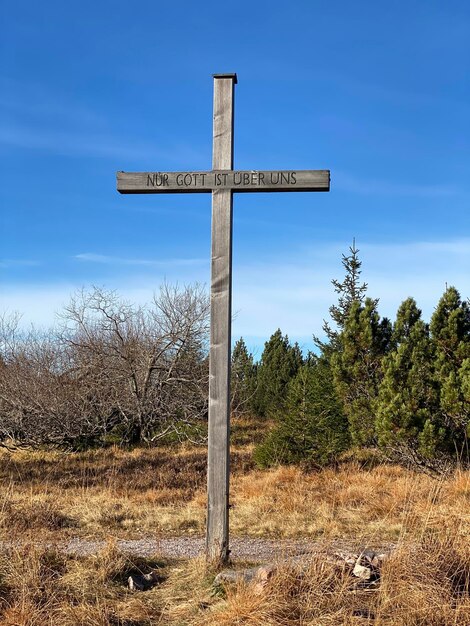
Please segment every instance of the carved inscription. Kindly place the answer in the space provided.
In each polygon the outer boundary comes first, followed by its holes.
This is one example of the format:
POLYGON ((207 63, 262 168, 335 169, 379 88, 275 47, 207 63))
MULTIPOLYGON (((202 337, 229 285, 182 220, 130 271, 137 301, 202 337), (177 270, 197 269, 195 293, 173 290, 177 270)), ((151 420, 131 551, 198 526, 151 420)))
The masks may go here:
POLYGON ((168 173, 163 173, 157 172, 155 173, 151 173, 147 174, 147 186, 160 187, 170 186, 168 182, 169 177, 168 173))
POLYGON ((200 185, 203 186, 205 185, 205 179, 208 174, 204 172, 195 172, 197 173, 176 174, 176 185, 181 186, 187 187, 200 185))
POLYGON ((223 189, 238 192, 304 191, 329 191, 330 175, 329 170, 283 170, 265 171, 251 170, 247 171, 233 170, 210 170, 212 171, 168 172, 117 172, 117 189, 122 193, 185 193, 189 192, 208 193, 223 189))
POLYGON ((174 183, 178 187, 190 188, 205 187, 215 188, 220 187, 244 187, 248 186, 252 187, 256 186, 260 187, 278 185, 282 186, 295 185, 297 182, 297 175, 296 171, 270 171, 266 172, 258 171, 229 171, 225 172, 193 172, 172 174, 164 172, 153 172, 147 174, 147 187, 170 187, 170 176, 172 178, 171 183, 174 183))

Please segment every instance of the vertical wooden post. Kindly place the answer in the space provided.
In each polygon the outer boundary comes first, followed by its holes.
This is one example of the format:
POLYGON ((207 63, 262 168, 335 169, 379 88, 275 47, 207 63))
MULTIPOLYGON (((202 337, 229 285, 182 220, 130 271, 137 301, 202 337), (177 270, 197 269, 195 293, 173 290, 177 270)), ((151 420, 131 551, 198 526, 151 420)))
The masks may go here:
MULTIPOLYGON (((211 314, 209 382, 208 453, 207 485, 208 489, 206 551, 207 559, 214 563, 225 563, 229 558, 229 458, 230 402, 231 328, 232 255, 232 190, 216 190, 212 191, 211 314)), ((233 170, 234 85, 237 81, 236 74, 215 74, 214 79, 213 145, 213 170, 233 170)))
POLYGON ((227 561, 229 556, 229 455, 230 409, 231 322, 232 259, 232 197, 234 191, 254 192, 273 191, 330 191, 330 170, 274 171, 249 171, 233 172, 234 89, 237 79, 236 74, 214 74, 213 154, 213 163, 211 172, 117 172, 117 188, 120 193, 169 193, 212 192, 211 305, 209 385, 208 454, 207 483, 208 487, 207 516, 206 554, 209 561, 219 564, 227 561))

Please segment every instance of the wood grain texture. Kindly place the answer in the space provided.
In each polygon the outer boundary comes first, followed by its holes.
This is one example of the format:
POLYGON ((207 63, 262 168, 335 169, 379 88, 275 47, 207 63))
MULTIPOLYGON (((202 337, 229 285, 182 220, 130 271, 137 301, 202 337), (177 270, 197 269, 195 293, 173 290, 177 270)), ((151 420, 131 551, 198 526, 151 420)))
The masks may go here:
MULTIPOLYGON (((212 239, 211 262, 211 314, 209 380, 208 456, 207 483, 208 487, 206 553, 208 561, 224 563, 229 559, 229 471, 230 396, 232 256, 232 207, 233 195, 230 190, 220 189, 212 192, 212 239)), ((234 81, 232 77, 214 77, 213 169, 229 170, 233 165, 233 103, 234 81)))
POLYGON ((203 172, 117 172, 117 190, 123 194, 184 193, 212 193, 211 298, 210 360, 209 371, 209 411, 207 483, 208 487, 206 553, 209 560, 218 563, 227 561, 229 554, 229 470, 231 329, 232 251, 232 208, 234 192, 275 192, 330 191, 330 170, 266 170, 233 171, 234 86, 237 82, 237 74, 214 74, 213 159, 212 170, 203 172))
POLYGON ((236 171, 220 168, 209 171, 179 172, 117 172, 117 190, 121 193, 153 194, 158 193, 209 193, 216 190, 229 189, 235 192, 274 192, 329 191, 330 185, 330 170, 252 170, 236 171))

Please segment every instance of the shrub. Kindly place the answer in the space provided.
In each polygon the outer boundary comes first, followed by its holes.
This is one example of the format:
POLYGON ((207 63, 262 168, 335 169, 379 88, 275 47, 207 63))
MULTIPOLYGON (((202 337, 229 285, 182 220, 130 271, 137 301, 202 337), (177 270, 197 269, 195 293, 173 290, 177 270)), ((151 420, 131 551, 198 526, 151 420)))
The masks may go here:
POLYGON ((262 468, 281 463, 289 464, 302 462, 322 466, 334 461, 349 445, 349 439, 347 423, 334 389, 331 371, 328 362, 324 359, 312 358, 309 363, 301 367, 288 386, 284 410, 277 417, 277 423, 266 439, 255 451, 255 460, 262 468))

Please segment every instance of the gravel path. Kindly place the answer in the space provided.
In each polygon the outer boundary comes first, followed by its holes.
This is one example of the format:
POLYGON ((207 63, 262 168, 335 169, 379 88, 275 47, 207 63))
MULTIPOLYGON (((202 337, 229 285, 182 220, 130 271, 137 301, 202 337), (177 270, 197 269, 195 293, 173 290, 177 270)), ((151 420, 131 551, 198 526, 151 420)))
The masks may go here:
MULTIPOLYGON (((232 561, 248 561, 260 563, 272 561, 281 558, 297 557, 325 551, 325 546, 330 550, 348 553, 359 553, 365 548, 381 551, 389 551, 394 548, 394 544, 371 545, 355 544, 351 542, 337 540, 328 543, 315 541, 311 538, 275 540, 271 539, 247 537, 233 537, 230 542, 231 556, 232 561)), ((160 556, 164 558, 177 559, 193 558, 204 554, 205 539, 201 537, 179 537, 155 539, 153 536, 139 539, 116 539, 116 544, 119 549, 128 554, 138 557, 160 556)), ((32 542, 39 547, 57 547, 74 556, 89 556, 98 552, 108 544, 105 540, 93 540, 76 537, 67 541, 54 543, 42 542, 32 542)), ((22 541, 0 541, 0 551, 22 544, 22 541)))
MULTIPOLYGON (((192 558, 204 553, 205 543, 204 538, 190 537, 176 537, 157 539, 149 538, 134 540, 117 540, 117 546, 124 552, 143 557, 157 554, 169 558, 192 558)), ((301 540, 282 540, 278 541, 260 538, 232 538, 230 545, 232 557, 242 560, 256 560, 263 561, 277 556, 299 554, 312 551, 314 547, 314 542, 305 539, 301 540)), ((70 541, 64 546, 67 553, 78 555, 87 555, 95 553, 104 546, 106 542, 85 540, 77 538, 70 541)))
MULTIPOLYGON (((325 550, 325 544, 307 538, 294 540, 275 540, 262 538, 244 537, 235 537, 230 540, 231 558, 235 560, 246 560, 256 562, 265 562, 278 558, 305 555, 325 550)), ((160 539, 148 538, 134 540, 117 540, 116 544, 121 551, 137 556, 145 557, 157 555, 167 558, 191 558, 204 554, 205 542, 204 538, 192 537, 176 537, 160 539)), ((77 538, 71 540, 62 547, 70 554, 83 556, 93 554, 106 545, 105 541, 94 541, 77 538)), ((331 549, 349 552, 361 551, 365 546, 359 546, 352 543, 338 540, 327 545, 331 549)), ((377 550, 389 550, 394 547, 390 544, 378 546, 366 546, 377 550)))

